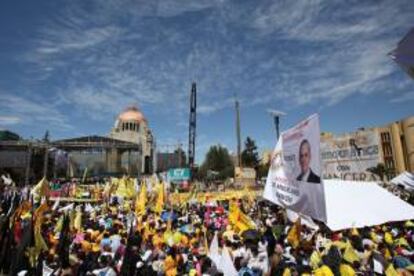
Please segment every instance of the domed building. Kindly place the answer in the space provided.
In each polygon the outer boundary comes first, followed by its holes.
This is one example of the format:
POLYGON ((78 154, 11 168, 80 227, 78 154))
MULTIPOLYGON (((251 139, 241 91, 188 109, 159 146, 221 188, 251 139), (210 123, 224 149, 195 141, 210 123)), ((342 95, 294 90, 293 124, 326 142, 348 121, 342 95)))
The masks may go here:
MULTIPOLYGON (((154 159, 154 151, 155 145, 154 138, 151 131, 148 126, 148 122, 142 112, 136 106, 132 106, 127 108, 119 114, 111 131, 108 137, 115 139, 137 144, 141 147, 141 155, 138 160, 138 170, 142 173, 150 173, 153 171, 154 159)), ((126 157, 122 156, 121 164, 131 161, 123 159, 127 158, 131 158, 130 156, 126 157)))

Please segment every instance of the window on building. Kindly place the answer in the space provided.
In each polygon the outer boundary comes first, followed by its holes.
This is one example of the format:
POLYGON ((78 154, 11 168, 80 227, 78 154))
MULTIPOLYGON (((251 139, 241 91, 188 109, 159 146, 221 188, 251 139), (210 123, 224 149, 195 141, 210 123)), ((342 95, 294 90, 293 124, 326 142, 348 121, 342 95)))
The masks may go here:
POLYGON ((390 134, 388 132, 385 132, 381 133, 381 140, 384 142, 389 142, 390 140, 390 134))
POLYGON ((385 163, 386 168, 391 169, 395 168, 394 167, 394 163, 392 159, 387 159, 386 158, 385 163))

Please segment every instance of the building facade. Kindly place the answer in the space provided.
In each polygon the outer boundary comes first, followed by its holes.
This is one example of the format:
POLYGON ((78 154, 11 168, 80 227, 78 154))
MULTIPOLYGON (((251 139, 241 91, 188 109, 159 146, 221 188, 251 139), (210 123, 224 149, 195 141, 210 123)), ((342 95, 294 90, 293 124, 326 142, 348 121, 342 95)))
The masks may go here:
POLYGON ((321 155, 324 174, 324 178, 339 178, 349 180, 380 180, 377 174, 371 173, 370 170, 380 164, 384 164, 385 178, 391 178, 396 175, 405 171, 414 172, 414 116, 413 116, 391 123, 384 126, 360 129, 354 132, 337 135, 330 133, 321 133, 321 155))
POLYGON ((157 172, 165 172, 169 170, 169 169, 182 168, 186 163, 185 153, 182 151, 175 151, 173 152, 158 152, 157 155, 157 172))
POLYGON ((377 128, 380 136, 382 152, 382 158, 383 162, 387 168, 393 168, 396 170, 397 174, 405 171, 414 172, 414 116, 411 116, 402 120, 377 128))
POLYGON ((142 150, 140 164, 141 168, 140 171, 144 173, 151 173, 156 170, 155 143, 153 135, 149 127, 146 119, 140 110, 136 107, 129 107, 119 114, 111 131, 108 137, 127 142, 138 144, 142 150))

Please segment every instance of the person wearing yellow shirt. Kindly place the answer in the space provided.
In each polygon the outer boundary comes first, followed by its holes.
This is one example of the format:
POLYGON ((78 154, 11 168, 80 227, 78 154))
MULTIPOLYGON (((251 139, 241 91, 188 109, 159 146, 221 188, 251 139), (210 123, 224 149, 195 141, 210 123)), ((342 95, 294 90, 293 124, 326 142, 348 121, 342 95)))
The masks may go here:
POLYGON ((162 233, 159 232, 155 234, 152 239, 152 243, 155 248, 160 249, 161 249, 164 242, 164 238, 162 234, 162 233))
POLYGON ((187 237, 188 236, 183 234, 181 237, 181 243, 183 247, 188 247, 189 243, 189 238, 187 237))
POLYGON ((193 248, 198 242, 198 239, 194 236, 190 239, 190 244, 193 248))
POLYGON ((165 260, 164 263, 165 275, 168 276, 176 276, 177 274, 177 264, 173 256, 172 255, 168 255, 165 260))
POLYGON ((89 253, 92 249, 92 242, 91 244, 88 240, 84 240, 81 242, 81 246, 82 250, 86 253, 89 253))

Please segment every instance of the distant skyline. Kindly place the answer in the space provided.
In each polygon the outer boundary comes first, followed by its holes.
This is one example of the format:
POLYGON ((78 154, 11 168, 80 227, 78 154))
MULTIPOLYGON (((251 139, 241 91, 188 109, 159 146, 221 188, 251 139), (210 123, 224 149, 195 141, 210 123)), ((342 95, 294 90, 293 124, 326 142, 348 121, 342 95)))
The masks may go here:
POLYGON ((186 149, 188 142, 189 97, 192 81, 197 83, 198 99, 196 159, 199 164, 210 145, 219 143, 236 152, 236 140, 234 101, 236 96, 240 103, 242 140, 249 136, 256 140, 260 151, 274 148, 276 136, 273 121, 267 110, 276 109, 287 113, 281 120, 281 132, 313 113, 320 113, 321 130, 336 133, 350 132, 358 128, 381 125, 414 115, 414 82, 387 55, 414 25, 414 6, 411 0, 389 1, 301 1, 151 0, 66 0, 42 1, 1 1, 0 9, 0 128, 13 131, 26 138, 41 138, 48 129, 52 139, 57 139, 88 135, 108 135, 117 115, 128 106, 137 105, 147 118, 158 144, 174 144, 181 142, 186 149))

